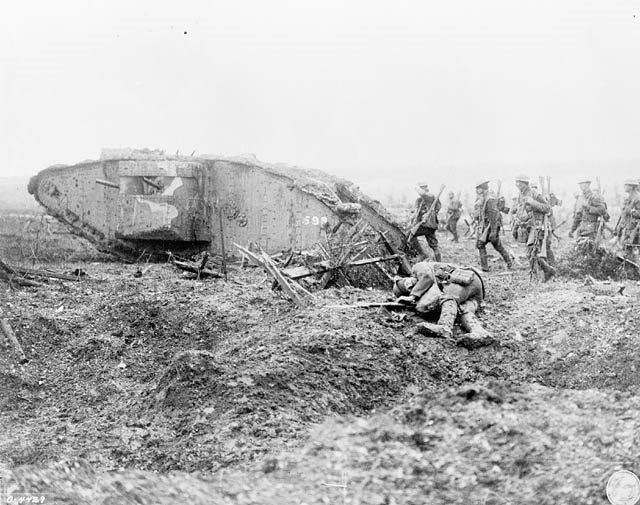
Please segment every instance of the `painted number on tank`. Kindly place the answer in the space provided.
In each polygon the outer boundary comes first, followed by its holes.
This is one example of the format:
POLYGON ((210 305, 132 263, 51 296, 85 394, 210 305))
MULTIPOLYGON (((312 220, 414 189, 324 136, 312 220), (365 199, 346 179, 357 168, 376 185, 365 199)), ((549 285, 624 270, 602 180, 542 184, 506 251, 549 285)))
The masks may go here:
POLYGON ((328 218, 325 216, 320 217, 316 216, 307 216, 309 215, 303 217, 303 225, 311 225, 316 226, 323 225, 328 222, 328 218))

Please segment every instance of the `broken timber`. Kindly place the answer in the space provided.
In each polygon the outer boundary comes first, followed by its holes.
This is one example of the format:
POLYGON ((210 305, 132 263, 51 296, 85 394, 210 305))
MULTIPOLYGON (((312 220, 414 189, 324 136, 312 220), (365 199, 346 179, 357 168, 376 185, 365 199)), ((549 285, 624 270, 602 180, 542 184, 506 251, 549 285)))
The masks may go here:
POLYGON ((205 267, 202 267, 202 265, 194 262, 188 262, 176 260, 171 261, 178 269, 192 273, 196 274, 198 278, 211 277, 220 278, 223 276, 215 271, 205 267))
POLYGON ((8 321, 4 316, 1 308, 0 310, 0 328, 2 332, 13 347, 15 356, 19 364, 24 364, 28 362, 23 350, 8 321))
POLYGON ((280 287, 294 302, 297 306, 303 306, 304 302, 299 293, 301 292, 307 295, 312 296, 309 292, 293 280, 287 281, 280 270, 266 253, 262 252, 261 255, 257 255, 241 246, 234 243, 234 246, 238 249, 252 262, 258 266, 261 266, 269 274, 274 277, 280 287))
POLYGON ((351 304, 335 305, 328 305, 323 308, 338 309, 365 308, 383 308, 390 309, 407 310, 414 311, 416 306, 395 302, 364 302, 362 303, 351 304))
POLYGON ((21 286, 32 287, 39 287, 43 285, 38 282, 33 281, 23 278, 18 271, 12 267, 8 265, 2 261, 0 261, 0 280, 3 280, 9 284, 13 288, 14 283, 21 286))
POLYGON ((401 257, 397 254, 387 256, 361 259, 342 265, 338 265, 334 266, 327 260, 316 263, 308 267, 304 266, 300 266, 287 268, 281 271, 283 274, 292 279, 298 279, 331 271, 346 267, 355 267, 387 261, 394 260, 401 257))

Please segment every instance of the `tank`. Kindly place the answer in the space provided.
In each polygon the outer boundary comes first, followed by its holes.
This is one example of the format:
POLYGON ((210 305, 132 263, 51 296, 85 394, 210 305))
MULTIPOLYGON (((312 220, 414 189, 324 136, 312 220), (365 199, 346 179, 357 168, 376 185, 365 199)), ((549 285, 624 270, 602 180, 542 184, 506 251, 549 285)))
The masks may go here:
POLYGON ((227 255, 238 255, 231 243, 259 247, 271 254, 285 250, 307 250, 321 241, 325 233, 341 224, 352 225, 361 219, 383 234, 391 245, 401 251, 405 250, 406 242, 402 227, 380 203, 366 196, 353 184, 320 171, 304 169, 281 164, 262 163, 252 156, 228 157, 209 155, 194 156, 168 155, 159 150, 105 149, 98 161, 86 161, 73 165, 56 165, 41 171, 30 180, 28 190, 50 214, 102 249, 130 253, 194 250, 208 250, 214 254, 221 254, 224 240, 227 255))

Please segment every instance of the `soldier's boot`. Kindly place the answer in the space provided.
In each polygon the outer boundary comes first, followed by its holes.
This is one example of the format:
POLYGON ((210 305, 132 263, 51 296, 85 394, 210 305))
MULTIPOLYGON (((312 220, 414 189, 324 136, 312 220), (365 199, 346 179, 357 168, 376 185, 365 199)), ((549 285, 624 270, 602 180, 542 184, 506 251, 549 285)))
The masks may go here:
POLYGON ((422 335, 439 337, 449 339, 453 339, 453 328, 458 312, 458 306, 456 300, 447 300, 442 303, 440 316, 437 324, 425 322, 419 323, 416 327, 416 331, 422 335))
POLYGON ((481 270, 486 272, 490 271, 490 269, 488 265, 488 260, 487 253, 486 249, 479 249, 480 260, 480 264, 481 270))
POLYGON ((441 253, 438 247, 434 248, 433 249, 434 257, 436 262, 441 262, 441 253))
POLYGON ((475 313, 478 306, 476 301, 469 301, 461 305, 460 310, 460 325, 468 332, 457 341, 458 345, 471 349, 489 345, 495 342, 493 335, 483 327, 475 313))
POLYGON ((500 242, 498 246, 496 249, 500 254, 504 260, 508 269, 511 270, 513 267, 512 259, 510 255, 501 242, 500 242))
POLYGON ((546 259, 539 257, 538 262, 544 274, 544 280, 545 282, 549 280, 554 276, 557 274, 556 269, 550 265, 549 264, 546 259))

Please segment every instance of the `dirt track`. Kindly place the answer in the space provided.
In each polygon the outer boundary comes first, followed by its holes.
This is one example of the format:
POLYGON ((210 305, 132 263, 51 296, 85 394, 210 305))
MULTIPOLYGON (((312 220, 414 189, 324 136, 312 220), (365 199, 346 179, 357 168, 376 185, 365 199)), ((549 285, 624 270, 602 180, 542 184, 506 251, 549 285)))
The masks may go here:
MULTIPOLYGON (((488 298, 482 321, 499 338, 498 344, 473 351, 413 334, 414 315, 399 321, 386 310, 330 309, 324 305, 386 300, 390 294, 384 290, 330 289, 318 294, 314 306, 299 310, 270 291, 261 271, 233 271, 231 282, 185 280, 170 265, 155 265, 141 278, 133 278, 137 266, 105 263, 57 265, 58 269, 82 267, 93 279, 77 283, 51 283, 45 288, 0 292, 0 299, 31 362, 16 369, 6 348, 1 354, 0 461, 9 482, 30 493, 46 492, 51 503, 176 503, 177 488, 193 503, 605 503, 604 482, 615 468, 640 471, 637 465, 637 373, 638 283, 626 280, 624 295, 617 294, 619 283, 585 285, 583 278, 562 278, 548 284, 530 283, 523 267, 508 275, 497 262, 487 278, 488 298)), ((445 241, 444 254, 447 260, 476 264, 472 241, 453 246, 445 241)))

